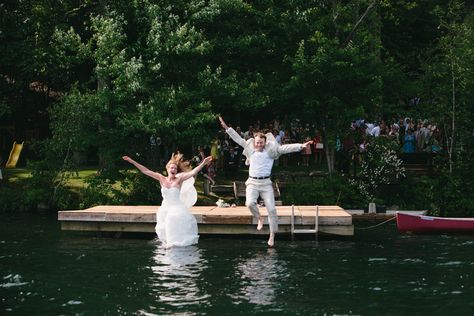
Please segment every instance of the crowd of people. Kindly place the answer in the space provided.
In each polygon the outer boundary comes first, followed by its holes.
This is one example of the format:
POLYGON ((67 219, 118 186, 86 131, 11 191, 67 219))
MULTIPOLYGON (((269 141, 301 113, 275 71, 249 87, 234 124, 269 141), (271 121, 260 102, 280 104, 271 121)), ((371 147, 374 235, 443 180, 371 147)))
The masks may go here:
MULTIPOLYGON (((340 133, 335 140, 336 146, 336 160, 336 165, 344 164, 348 154, 359 153, 365 153, 371 138, 385 137, 392 140, 399 146, 401 154, 420 153, 437 153, 441 152, 442 134, 437 125, 426 120, 416 120, 408 118, 392 119, 389 123, 387 120, 369 121, 361 119, 352 121, 348 129, 340 133)), ((309 165, 320 166, 325 158, 325 141, 324 128, 318 128, 308 123, 303 124, 300 120, 296 119, 283 123, 277 118, 270 122, 262 123, 258 120, 244 130, 239 126, 235 126, 235 131, 244 139, 251 139, 256 132, 271 133, 279 144, 302 143, 312 140, 313 144, 300 152, 282 156, 274 164, 285 167, 289 165, 311 166, 309 165)), ((206 168, 202 172, 209 183, 213 184, 217 172, 222 172, 229 177, 234 177, 238 169, 243 166, 242 148, 235 143, 222 129, 210 144, 198 146, 194 159, 197 163, 209 154, 213 157, 213 162, 206 168)))
POLYGON ((427 120, 414 120, 407 117, 407 118, 396 120, 392 120, 392 123, 387 124, 385 120, 373 123, 362 120, 357 120, 351 123, 351 130, 357 130, 366 136, 379 137, 388 137, 399 144, 401 152, 406 154, 423 152, 428 153, 437 153, 441 151, 442 137, 440 129, 436 124, 431 123, 427 120))

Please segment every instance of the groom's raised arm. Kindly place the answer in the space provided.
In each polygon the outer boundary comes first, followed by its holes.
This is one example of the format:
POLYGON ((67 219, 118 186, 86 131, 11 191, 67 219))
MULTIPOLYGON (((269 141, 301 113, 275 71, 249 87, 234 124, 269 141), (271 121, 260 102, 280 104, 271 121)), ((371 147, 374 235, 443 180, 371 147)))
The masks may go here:
POLYGON ((232 128, 227 126, 227 125, 221 116, 219 116, 219 118, 221 125, 226 131, 226 133, 230 136, 232 140, 242 147, 245 148, 247 145, 246 141, 232 128))
POLYGON ((279 155, 287 154, 289 153, 301 151, 303 149, 313 143, 313 141, 309 141, 304 143, 303 144, 299 143, 290 144, 282 145, 278 147, 278 151, 279 155))

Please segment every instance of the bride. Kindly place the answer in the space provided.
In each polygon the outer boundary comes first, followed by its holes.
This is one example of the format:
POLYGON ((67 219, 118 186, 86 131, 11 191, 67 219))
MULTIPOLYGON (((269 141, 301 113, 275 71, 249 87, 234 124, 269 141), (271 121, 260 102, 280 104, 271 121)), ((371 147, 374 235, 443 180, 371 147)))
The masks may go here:
POLYGON ((162 204, 157 213, 157 223, 155 229, 158 237, 167 248, 175 246, 186 246, 198 243, 198 231, 196 219, 188 210, 196 201, 197 195, 194 185, 194 178, 202 168, 212 160, 211 156, 205 158, 199 165, 192 169, 189 162, 183 159, 183 155, 178 152, 172 156, 166 166, 167 176, 152 171, 127 156, 121 157, 126 161, 132 164, 139 170, 146 175, 152 177, 160 182, 163 199, 162 204))

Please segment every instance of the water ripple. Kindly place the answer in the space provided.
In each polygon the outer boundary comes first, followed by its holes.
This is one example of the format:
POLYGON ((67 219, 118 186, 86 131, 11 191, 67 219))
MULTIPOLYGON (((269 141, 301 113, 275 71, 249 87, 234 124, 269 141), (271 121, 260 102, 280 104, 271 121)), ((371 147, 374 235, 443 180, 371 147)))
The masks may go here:
POLYGON ((405 259, 401 262, 414 263, 425 263, 425 261, 421 259, 411 258, 407 258, 405 259))
POLYGON ((10 274, 2 278, 8 282, 0 284, 0 288, 6 288, 17 287, 22 286, 28 284, 28 282, 22 282, 22 278, 20 275, 16 274, 14 275, 10 274))
POLYGON ((268 249, 267 251, 254 254, 251 258, 244 260, 237 265, 237 270, 240 288, 237 293, 228 295, 238 301, 244 300, 257 305, 270 305, 274 304, 276 295, 276 287, 291 276, 287 271, 285 262, 278 260, 276 249, 268 249))
POLYGON ((435 265, 440 266, 452 266, 461 265, 464 263, 460 261, 449 261, 447 262, 442 263, 438 263, 435 265))
POLYGON ((70 305, 79 305, 84 303, 82 301, 72 300, 71 300, 69 301, 65 304, 63 304, 63 306, 70 305))
POLYGON ((387 258, 369 258, 368 261, 371 262, 375 262, 379 261, 377 262, 383 261, 387 261, 387 258))

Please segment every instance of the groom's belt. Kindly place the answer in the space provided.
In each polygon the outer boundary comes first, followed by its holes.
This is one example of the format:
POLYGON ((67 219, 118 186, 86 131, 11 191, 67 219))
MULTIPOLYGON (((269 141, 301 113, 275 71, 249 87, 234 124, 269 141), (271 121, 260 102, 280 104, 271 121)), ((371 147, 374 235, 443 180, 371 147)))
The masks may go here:
POLYGON ((269 176, 259 177, 248 176, 250 177, 248 178, 255 179, 260 179, 258 180, 262 179, 266 179, 270 178, 270 174, 269 176))

